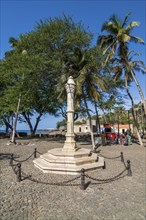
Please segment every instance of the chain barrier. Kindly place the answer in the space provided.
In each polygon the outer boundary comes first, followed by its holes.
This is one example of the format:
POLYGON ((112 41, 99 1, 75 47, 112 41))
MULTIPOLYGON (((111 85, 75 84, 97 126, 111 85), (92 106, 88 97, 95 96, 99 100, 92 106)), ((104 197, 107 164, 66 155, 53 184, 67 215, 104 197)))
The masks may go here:
POLYGON ((42 155, 42 153, 38 151, 35 152, 40 153, 38 154, 42 155))
POLYGON ((23 160, 17 160, 13 158, 14 161, 20 163, 24 162, 30 159, 34 154, 34 151, 29 157, 23 160))
MULTIPOLYGON (((35 148, 33 153, 27 158, 23 160, 19 161, 21 160, 17 160, 13 158, 14 161, 20 163, 27 161, 29 159, 34 155, 34 158, 36 158, 36 154, 39 153, 41 155, 43 154, 36 149, 38 148, 35 148)), ((98 156, 101 156, 107 159, 114 159, 121 158, 121 162, 125 163, 124 162, 123 152, 122 151, 120 156, 112 157, 113 158, 109 157, 108 157, 100 153, 98 153, 98 156)), ((92 152, 91 153, 90 151, 89 156, 91 156, 92 152)))
POLYGON ((14 158, 13 154, 11 154, 10 165, 11 166, 13 171, 16 176, 17 180, 17 182, 20 182, 22 180, 21 177, 21 163, 13 164, 14 158))
MULTIPOLYGON (((22 171, 22 173, 24 176, 23 177, 28 179, 32 181, 33 182, 44 184, 49 185, 65 186, 70 186, 66 183, 70 183, 80 178, 82 176, 80 175, 78 176, 69 180, 60 182, 45 182, 31 177, 33 176, 29 175, 29 176, 22 171)), ((75 184, 78 185, 80 184, 75 184)))
POLYGON ((34 155, 34 158, 38 157, 36 156, 38 152, 40 155, 43 154, 38 151, 37 152, 37 148, 35 148, 33 153, 27 158, 23 160, 18 160, 14 159, 14 156, 13 159, 14 161, 20 163, 24 162, 28 160, 34 155))
POLYGON ((98 153, 98 155, 103 157, 107 159, 114 159, 121 158, 121 154, 120 156, 113 157, 113 158, 102 155, 104 154, 98 153))
POLYGON ((86 177, 93 180, 101 182, 107 182, 112 181, 116 179, 122 175, 127 169, 124 169, 122 172, 117 175, 113 177, 104 179, 100 179, 92 177, 87 174, 85 174, 86 177))
POLYGON ((123 161, 123 163, 126 169, 127 169, 127 167, 125 161, 123 161))
POLYGON ((17 165, 18 164, 14 164, 12 165, 11 166, 13 171, 16 176, 17 174, 17 170, 18 172, 17 165))
MULTIPOLYGON (((104 179, 100 179, 89 176, 91 175, 85 174, 85 169, 83 168, 82 167, 80 175, 76 177, 69 180, 64 181, 60 182, 47 182, 43 181, 33 178, 32 179, 32 175, 28 175, 22 171, 21 164, 21 162, 28 160, 33 154, 35 159, 36 153, 41 153, 37 151, 36 147, 35 150, 27 159, 21 161, 17 160, 14 159, 14 155, 12 154, 11 153, 10 165, 17 178, 17 182, 19 182, 25 179, 28 179, 33 182, 49 185, 66 186, 76 186, 80 185, 80 189, 83 190, 87 189, 86 188, 85 177, 95 181, 97 181, 101 183, 107 183, 116 180, 121 177, 123 173, 127 170, 127 176, 132 176, 132 174, 130 160, 127 160, 127 167, 124 161, 123 152, 121 152, 121 155, 117 157, 111 158, 109 159, 113 159, 121 157, 121 161, 124 163, 125 169, 117 175, 113 177, 104 179), (72 184, 72 182, 78 179, 81 178, 81 184, 72 184), (17 164, 13 164, 13 161, 18 162, 17 164)), ((95 184, 94 182, 93 184, 95 184)))

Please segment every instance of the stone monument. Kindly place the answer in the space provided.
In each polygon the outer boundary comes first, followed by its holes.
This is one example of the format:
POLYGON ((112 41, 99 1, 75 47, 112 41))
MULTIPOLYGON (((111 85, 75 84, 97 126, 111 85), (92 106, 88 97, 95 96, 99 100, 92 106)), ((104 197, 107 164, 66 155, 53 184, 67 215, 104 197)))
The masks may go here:
POLYGON ((33 160, 35 166, 41 170, 45 173, 67 174, 75 175, 79 174, 82 168, 86 170, 90 170, 100 168, 104 166, 104 158, 99 156, 97 161, 97 154, 93 153, 90 156, 90 151, 89 149, 81 148, 77 147, 75 139, 74 128, 74 97, 75 83, 71 75, 68 80, 66 85, 67 97, 67 127, 66 140, 62 149, 60 148, 54 148, 50 150, 46 153, 42 155, 38 158, 33 160))

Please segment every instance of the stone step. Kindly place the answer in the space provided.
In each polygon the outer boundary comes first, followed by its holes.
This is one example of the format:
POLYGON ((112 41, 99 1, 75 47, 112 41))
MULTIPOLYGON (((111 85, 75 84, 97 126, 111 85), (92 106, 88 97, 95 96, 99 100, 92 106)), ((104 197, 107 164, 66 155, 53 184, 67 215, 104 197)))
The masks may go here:
POLYGON ((90 151, 89 149, 81 148, 80 148, 77 150, 72 151, 68 150, 68 151, 63 149, 57 148, 55 148, 48 151, 48 153, 52 155, 62 157, 62 156, 67 157, 84 157, 89 155, 90 151))
POLYGON ((96 154, 92 155, 92 158, 91 156, 79 157, 73 157, 55 156, 51 154, 47 153, 46 154, 39 156, 43 159, 50 163, 56 163, 63 164, 61 163, 71 164, 76 164, 76 165, 88 163, 92 163, 96 161, 97 157, 97 155, 96 154))
POLYGON ((36 158, 38 159, 33 160, 35 166, 41 170, 45 173, 54 173, 59 174, 57 173, 63 174, 67 174, 76 175, 80 172, 83 167, 86 171, 89 170, 100 168, 104 166, 104 158, 100 157, 99 158, 98 162, 88 163, 78 165, 76 164, 71 164, 63 163, 65 164, 59 163, 50 163, 45 160, 41 158, 36 158))

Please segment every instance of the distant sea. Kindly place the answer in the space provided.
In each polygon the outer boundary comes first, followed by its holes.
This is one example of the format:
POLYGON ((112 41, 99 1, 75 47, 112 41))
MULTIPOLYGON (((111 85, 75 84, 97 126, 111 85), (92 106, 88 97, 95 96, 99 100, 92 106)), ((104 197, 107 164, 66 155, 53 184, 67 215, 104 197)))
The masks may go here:
MULTIPOLYGON (((24 132, 28 134, 31 132, 28 130, 18 130, 15 132, 24 132)), ((5 130, 0 130, 0 132, 5 132, 5 130)), ((9 132, 11 132, 10 130, 9 132)))
MULTIPOLYGON (((49 133, 49 132, 57 130, 58 129, 49 129, 51 130, 43 129, 45 130, 41 129, 39 129, 35 132, 37 133, 41 133, 39 134, 46 132, 44 133, 49 133)), ((30 131, 28 130, 18 130, 15 132, 23 132, 29 134, 30 134, 30 131)), ((5 130, 0 130, 0 134, 2 132, 5 132, 5 130)), ((9 132, 11 132, 10 130, 9 132)))

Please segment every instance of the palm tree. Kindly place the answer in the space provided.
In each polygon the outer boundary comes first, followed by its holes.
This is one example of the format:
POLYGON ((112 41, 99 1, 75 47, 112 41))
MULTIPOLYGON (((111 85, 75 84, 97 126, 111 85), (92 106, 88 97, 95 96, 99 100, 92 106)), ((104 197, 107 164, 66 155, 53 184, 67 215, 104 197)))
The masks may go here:
MULTIPOLYGON (((146 104, 143 92, 140 86, 135 73, 136 71, 138 72, 142 72, 140 73, 145 74, 146 72, 146 67, 143 61, 139 60, 133 60, 133 57, 140 54, 136 53, 132 54, 134 51, 132 50, 127 53, 126 63, 125 65, 125 61, 121 58, 121 59, 116 58, 115 60, 119 63, 124 71, 124 73, 127 79, 132 80, 130 81, 134 80, 136 85, 137 85, 138 90, 142 100, 144 108, 145 115, 146 117, 146 106, 145 106, 146 104)), ((115 78, 119 78, 122 74, 122 72, 121 71, 117 72, 116 70, 116 73, 115 78)))
POLYGON ((59 90, 59 98, 61 101, 61 96, 64 94, 65 90, 62 86, 66 82, 69 75, 73 76, 74 79, 76 84, 75 100, 75 104, 76 108, 80 109, 85 107, 89 122, 90 129, 91 133, 91 137, 93 149, 95 148, 94 137, 92 127, 92 122, 91 111, 88 106, 88 104, 91 99, 97 101, 98 101, 99 97, 100 97, 100 93, 98 88, 103 89, 107 88, 106 87, 106 83, 103 78, 103 77, 100 76, 99 71, 98 73, 99 67, 96 58, 96 57, 92 55, 97 52, 94 51, 98 48, 95 48, 89 51, 83 50, 79 48, 75 48, 75 49, 71 51, 63 56, 63 66, 59 84, 57 86, 59 90))
POLYGON ((114 76, 113 76, 115 80, 119 79, 120 78, 124 75, 125 81, 125 87, 128 95, 131 101, 132 105, 132 114, 133 118, 137 133, 138 138, 141 145, 143 145, 140 134, 139 135, 138 125, 135 117, 134 110, 134 102, 129 90, 128 85, 132 80, 133 79, 133 75, 131 74, 131 70, 135 77, 136 80, 136 77, 134 71, 135 69, 141 71, 143 73, 145 73, 145 67, 143 62, 138 60, 133 61, 133 56, 131 56, 131 53, 134 51, 130 51, 127 55, 127 61, 128 65, 125 65, 125 63, 122 58, 115 58, 114 61, 115 61, 117 65, 113 67, 114 76))
MULTIPOLYGON (((130 13, 125 16, 123 23, 114 15, 109 18, 109 22, 105 22, 102 27, 102 31, 105 31, 109 34, 105 35, 100 35, 97 41, 97 44, 100 44, 101 47, 104 48, 103 54, 108 54, 104 64, 106 64, 113 56, 117 51, 118 56, 119 56, 126 67, 129 68, 129 72, 136 84, 144 106, 145 116, 146 114, 146 105, 145 98, 142 91, 135 74, 133 70, 134 68, 128 60, 128 55, 129 49, 128 47, 130 42, 139 43, 144 44, 144 42, 141 38, 134 36, 131 35, 131 30, 132 32, 133 28, 139 26, 139 22, 134 21, 129 23, 128 22, 130 13)), ((134 64, 136 72, 137 70, 142 70, 141 65, 140 69, 134 64)))
MULTIPOLYGON (((77 84, 77 96, 81 88, 82 93, 80 97, 83 101, 83 105, 85 106, 89 122, 90 129, 91 135, 92 145, 94 151, 95 148, 94 136, 93 132, 92 121, 91 111, 88 105, 88 103, 92 101, 96 102, 98 101, 100 97, 100 93, 97 88, 98 85, 99 87, 98 81, 99 83, 100 75, 99 76, 91 72, 89 72, 86 68, 86 71, 82 72, 81 76, 80 74, 80 79, 78 79, 77 84)), ((104 85, 104 82, 103 83, 104 85)))
POLYGON ((80 72, 80 75, 77 77, 76 82, 77 86, 76 91, 76 95, 84 106, 85 106, 89 122, 89 123, 91 134, 92 145, 93 149, 95 149, 94 136, 93 134, 92 121, 91 111, 88 105, 90 101, 90 103, 94 103, 94 106, 99 100, 101 95, 101 91, 103 90, 105 91, 108 87, 107 82, 103 76, 100 73, 102 69, 102 62, 100 59, 96 60, 96 58, 95 54, 97 54, 97 48, 93 48, 89 51, 84 53, 84 58, 85 56, 87 60, 87 64, 85 65, 84 66, 80 72))
POLYGON ((131 31, 132 31, 134 27, 139 26, 139 22, 137 22, 136 21, 128 23, 127 25, 130 14, 129 12, 124 19, 124 21, 123 22, 119 20, 116 16, 117 15, 113 15, 109 18, 109 22, 105 22, 103 25, 101 30, 103 31, 107 31, 108 34, 106 35, 101 35, 98 37, 97 44, 98 44, 103 48, 104 48, 103 54, 106 54, 108 51, 108 55, 106 61, 107 62, 115 53, 117 49, 118 53, 118 54, 121 58, 121 56, 124 58, 128 51, 128 48, 129 42, 140 43, 144 44, 144 42, 141 38, 134 36, 131 35, 131 31))

